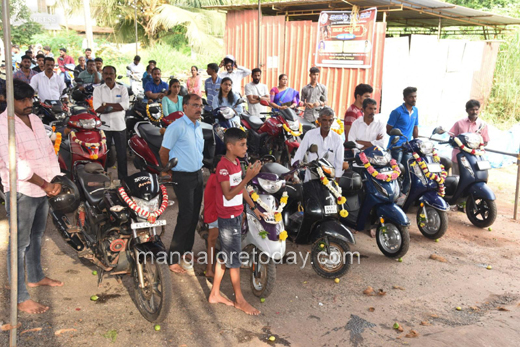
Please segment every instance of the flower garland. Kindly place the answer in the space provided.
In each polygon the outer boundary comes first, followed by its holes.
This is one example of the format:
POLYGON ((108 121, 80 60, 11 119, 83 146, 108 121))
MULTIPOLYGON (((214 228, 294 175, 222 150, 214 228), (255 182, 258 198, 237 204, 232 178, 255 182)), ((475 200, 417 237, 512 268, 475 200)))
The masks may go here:
POLYGON ((325 176, 322 168, 318 166, 317 171, 318 173, 322 184, 326 186, 332 194, 336 197, 336 201, 338 205, 341 205, 341 209, 339 213, 342 218, 346 218, 348 215, 348 211, 345 209, 344 205, 346 202, 346 198, 342 196, 342 191, 340 187, 338 186, 336 182, 335 182, 337 189, 333 187, 330 181, 325 176))
POLYGON ((58 154, 62 140, 62 134, 59 132, 56 133, 56 128, 54 125, 52 128, 53 133, 54 131, 56 135, 56 138, 54 142, 54 150, 56 155, 58 155, 58 154))
POLYGON ((152 117, 149 110, 150 104, 147 104, 146 107, 146 113, 148 118, 153 122, 158 122, 162 120, 163 116, 164 116, 162 112, 162 108, 159 108, 160 115, 161 116, 157 119, 153 117, 152 117))
POLYGON ((339 129, 333 128, 330 129, 335 132, 339 135, 343 135, 344 131, 344 122, 342 120, 338 119, 336 120, 339 125, 340 128, 339 129))
POLYGON ((289 133, 291 135, 295 137, 297 137, 301 136, 303 128, 301 123, 300 122, 299 130, 300 131, 296 132, 290 129, 287 125, 288 124, 283 124, 283 129, 289 133))
POLYGON ((373 177, 379 180, 389 182, 396 180, 401 173, 401 171, 395 159, 390 160, 390 164, 393 170, 391 173, 381 173, 376 170, 370 163, 368 159, 365 154, 366 153, 360 152, 359 157, 367 170, 373 177))
POLYGON ((470 149, 465 146, 458 137, 454 137, 454 140, 461 150, 465 150, 464 151, 473 155, 483 156, 485 153, 484 144, 482 143, 480 143, 479 148, 479 150, 474 149, 470 149))
POLYGON ((81 146, 87 147, 87 148, 95 150, 96 153, 90 154, 90 159, 96 160, 98 157, 97 151, 99 147, 100 147, 104 144, 106 144, 106 136, 103 130, 100 130, 101 140, 99 143, 86 143, 82 141, 77 138, 75 132, 73 131, 70 132, 71 140, 80 145, 81 146))
POLYGON ((128 196, 123 186, 118 189, 119 193, 124 202, 134 211, 142 217, 147 219, 147 221, 151 223, 155 223, 156 219, 164 212, 168 204, 168 196, 166 188, 164 185, 160 185, 162 193, 162 203, 160 208, 154 212, 150 212, 138 207, 134 200, 128 196))
MULTIPOLYGON (((246 189, 250 195, 252 200, 260 206, 269 214, 274 214, 275 223, 279 223, 282 219, 281 213, 286 205, 288 201, 288 194, 285 190, 280 200, 280 204, 278 208, 273 211, 260 199, 258 194, 254 191, 253 187, 249 186, 246 189)), ((284 241, 287 239, 288 235, 287 231, 283 230, 279 235, 279 240, 284 241)), ((259 234, 264 240, 267 235, 267 232, 263 231, 259 234)))
MULTIPOLYGON (((413 156, 419 166, 422 170, 425 176, 429 179, 434 181, 438 183, 438 195, 442 197, 446 196, 445 195, 445 188, 444 183, 447 176, 447 172, 445 170, 444 165, 440 164, 441 170, 441 174, 439 175, 432 173, 428 170, 427 165, 423 159, 414 151, 413 156)), ((434 149, 433 154, 434 163, 440 163, 440 158, 434 149)))

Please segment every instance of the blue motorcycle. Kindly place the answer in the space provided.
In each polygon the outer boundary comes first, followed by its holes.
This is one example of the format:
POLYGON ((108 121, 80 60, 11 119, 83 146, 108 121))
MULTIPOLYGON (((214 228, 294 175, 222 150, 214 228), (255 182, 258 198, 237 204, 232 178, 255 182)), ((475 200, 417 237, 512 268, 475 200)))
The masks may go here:
MULTIPOLYGON (((379 147, 373 146, 354 156, 356 157, 346 159, 350 164, 350 168, 345 171, 339 182, 343 195, 346 199, 346 208, 350 215, 339 220, 345 225, 359 231, 374 227, 376 228, 376 241, 381 252, 386 256, 392 258, 402 258, 407 252, 409 247, 410 239, 408 228, 410 221, 404 212, 395 202, 400 194, 399 184, 395 178, 389 182, 376 177, 368 171, 370 166, 382 174, 391 174, 395 171, 389 164, 391 160, 390 154, 379 147), (365 164, 363 160, 369 160, 365 164)), ((346 149, 354 149, 357 145, 350 141, 345 144, 346 149)))
POLYGON ((426 237, 430 239, 437 239, 442 237, 446 233, 448 226, 448 218, 447 213, 449 206, 443 198, 444 190, 441 184, 445 182, 446 173, 441 165, 440 158, 434 154, 434 147, 432 142, 427 140, 415 139, 410 141, 403 135, 399 129, 395 128, 391 130, 390 135, 401 136, 405 137, 406 142, 401 146, 404 152, 412 153, 412 156, 406 164, 408 167, 408 177, 400 176, 401 187, 404 180, 410 180, 410 188, 404 200, 398 203, 406 213, 413 206, 419 206, 416 217, 418 227, 421 233, 426 237))
MULTIPOLYGON (((460 176, 449 176, 446 178, 445 187, 446 194, 445 199, 450 205, 457 205, 465 202, 465 207, 467 216, 471 223, 478 227, 483 228, 489 227, 495 222, 497 215, 496 196, 487 184, 488 178, 488 171, 491 167, 490 163, 483 156, 483 141, 481 135, 477 133, 466 133, 454 136, 450 132, 450 139, 446 142, 440 142, 440 144, 448 143, 454 148, 460 149, 460 153, 457 154, 457 164, 459 168, 460 176)), ((434 129, 433 134, 442 134, 445 132, 441 127, 434 129)))

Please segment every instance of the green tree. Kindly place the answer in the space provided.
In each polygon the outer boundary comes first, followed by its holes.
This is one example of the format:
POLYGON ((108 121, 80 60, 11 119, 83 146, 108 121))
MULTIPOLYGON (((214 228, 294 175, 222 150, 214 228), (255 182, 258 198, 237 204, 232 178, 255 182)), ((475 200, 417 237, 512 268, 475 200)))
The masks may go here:
MULTIPOLYGON (((31 43, 33 36, 41 31, 41 25, 30 20, 30 11, 26 5, 24 0, 11 0, 10 4, 11 41, 16 44, 23 45, 27 45, 31 43), (11 25, 14 23, 18 24, 20 25, 11 25)), ((3 8, 0 6, 0 22, 2 26, 0 30, 0 35, 3 35, 4 22, 2 24, 3 12, 3 8)))

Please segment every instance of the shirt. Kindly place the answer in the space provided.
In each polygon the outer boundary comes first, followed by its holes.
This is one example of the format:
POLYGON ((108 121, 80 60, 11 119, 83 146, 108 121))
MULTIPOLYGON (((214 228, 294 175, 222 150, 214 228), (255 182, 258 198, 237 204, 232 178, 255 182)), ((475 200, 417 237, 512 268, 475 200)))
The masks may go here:
POLYGON ((375 146, 379 146, 385 148, 384 139, 376 140, 379 134, 383 135, 386 133, 385 124, 379 120, 374 119, 369 126, 365 121, 363 117, 361 117, 354 121, 348 135, 348 141, 355 141, 357 148, 361 149, 363 146, 357 142, 358 140, 371 142, 375 146))
POLYGON ((237 101, 241 98, 240 97, 237 93, 234 93, 234 99, 233 104, 229 103, 228 99, 225 97, 222 98, 222 102, 219 101, 218 95, 214 97, 212 105, 213 109, 215 109, 222 106, 225 106, 233 108, 237 113, 237 115, 239 115, 244 112, 243 111, 243 106, 242 104, 236 105, 237 101))
MULTIPOLYGON (((470 121, 469 118, 465 118, 456 122, 453 126, 450 131, 455 136, 459 135, 463 133, 477 133, 481 135, 484 143, 490 142, 490 138, 488 132, 488 128, 487 124, 480 119, 478 119, 474 122, 470 121)), ((457 148, 454 148, 452 152, 452 161, 457 163, 457 154, 461 151, 457 148)))
POLYGON ((216 207, 218 218, 226 219, 238 217, 243 211, 243 192, 241 191, 230 200, 226 199, 223 193, 221 183, 224 182, 229 181, 230 189, 232 189, 241 183, 242 179, 242 171, 238 157, 234 164, 225 157, 222 157, 216 168, 216 177, 217 181, 216 188, 216 207))
MULTIPOLYGON (((411 115, 403 102, 403 104, 391 112, 389 119, 387 124, 393 127, 401 130, 402 134, 406 136, 410 140, 412 139, 414 127, 418 125, 418 112, 417 108, 413 105, 411 115)), ((404 137, 400 137, 399 141, 393 146, 397 147, 401 146, 406 140, 404 137)), ((392 140, 395 136, 391 136, 389 140, 388 146, 390 149, 392 140)))
MULTIPOLYGON (((318 154, 320 158, 324 158, 328 152, 328 159, 333 165, 335 169, 335 173, 336 177, 341 177, 343 173, 344 150, 341 136, 331 130, 325 139, 322 137, 320 128, 316 128, 308 131, 302 141, 293 159, 292 164, 298 161, 302 162, 307 151, 313 143, 318 146, 318 154)), ((309 162, 314 160, 318 157, 315 153, 308 153, 307 156, 309 162)), ((305 176, 305 182, 309 181, 312 178, 308 169, 305 176)))
POLYGON ((35 75, 31 80, 31 86, 39 96, 39 97, 42 102, 46 100, 59 100, 61 96, 63 91, 66 87, 63 78, 59 77, 56 73, 53 73, 52 77, 48 78, 44 71, 35 75))
POLYGON ((185 114, 183 117, 169 125, 166 130, 161 146, 170 150, 169 155, 170 160, 174 157, 178 159, 178 164, 172 171, 189 172, 194 172, 199 171, 202 167, 204 141, 200 121, 198 121, 194 124, 185 114))
MULTIPOLYGON (((317 83, 316 87, 314 87, 310 84, 309 84, 302 88, 300 101, 311 103, 322 102, 327 102, 327 88, 324 84, 317 83), (320 98, 322 96, 324 97, 324 101, 321 101, 320 98)), ((314 123, 317 119, 319 115, 319 111, 315 108, 305 108, 304 114, 304 118, 308 121, 314 123)))
POLYGON ((93 73, 92 74, 87 71, 89 70, 85 70, 78 75, 78 78, 82 79, 83 83, 86 84, 94 83, 95 79, 95 75, 96 73, 99 81, 98 83, 100 83, 102 79, 102 77, 100 73, 96 71, 93 73))
POLYGON ((217 78, 214 84, 213 81, 212 77, 209 77, 205 82, 205 89, 207 100, 208 105, 203 107, 207 111, 211 111, 212 109, 213 102, 214 98, 218 97, 221 82, 221 78, 217 75, 217 78))
MULTIPOLYGON (((38 186, 27 181, 35 174, 43 178, 45 181, 50 182, 55 176, 60 175, 60 169, 57 157, 54 151, 53 145, 45 130, 43 123, 37 115, 30 114, 29 118, 31 122, 32 130, 17 116, 15 116, 15 132, 17 151, 17 173, 18 177, 17 186, 17 192, 34 198, 47 196, 44 190, 38 186)), ((10 191, 9 180, 8 128, 7 123, 7 112, 3 112, 0 116, 0 174, 5 192, 10 191)))
POLYGON ((216 191, 218 183, 217 182, 216 174, 212 173, 209 177, 204 192, 204 222, 208 224, 215 222, 219 218, 216 210, 216 191))
POLYGON ((162 107, 163 115, 166 116, 170 115, 171 113, 179 111, 183 111, 183 107, 182 105, 183 101, 183 97, 178 95, 178 99, 177 103, 172 102, 167 96, 166 96, 162 98, 162 107))
POLYGON ((146 72, 143 74, 142 83, 143 89, 145 88, 148 83, 153 82, 153 77, 146 72))
POLYGON ((233 83, 232 88, 233 92, 241 94, 241 82, 243 78, 251 74, 252 71, 242 66, 238 66, 236 70, 235 68, 232 73, 228 73, 227 71, 222 72, 218 74, 221 79, 223 79, 227 77, 231 79, 233 83))
POLYGON ((37 73, 43 72, 42 71, 38 65, 36 65, 36 66, 31 69, 37 73))
MULTIPOLYGON (((153 82, 153 80, 145 85, 145 93, 149 91, 153 93, 160 93, 164 91, 167 91, 169 88, 167 83, 163 81, 161 81, 158 85, 153 82)), ((152 100, 156 101, 159 99, 154 99, 152 100)))
POLYGON ((86 71, 86 64, 85 67, 81 67, 81 65, 77 65, 74 70, 73 75, 74 73, 74 78, 78 78, 80 74, 84 71, 86 71))
MULTIPOLYGON (((266 96, 269 97, 269 93, 268 89, 266 85, 261 83, 255 84, 253 81, 245 86, 245 94, 246 96, 250 95, 254 95, 262 97, 266 96)), ((260 112, 266 112, 266 107, 260 104, 261 103, 251 104, 248 99, 248 110, 250 114, 256 116, 261 117, 260 112)))
POLYGON ((358 119, 358 118, 363 117, 363 113, 362 109, 359 108, 353 104, 347 109, 347 110, 344 117, 344 124, 347 125, 352 126, 353 122, 358 119))
POLYGON ((133 74, 140 76, 144 74, 142 73, 146 73, 146 71, 143 65, 139 63, 139 64, 136 65, 133 61, 132 63, 128 65, 129 69, 126 70, 126 76, 129 77, 133 74))
POLYGON ((37 72, 31 69, 29 71, 29 76, 28 78, 22 69, 20 69, 13 74, 13 79, 17 79, 22 81, 28 84, 30 84, 30 82, 33 76, 34 76, 38 73, 37 72))
POLYGON ((106 123, 99 128, 105 131, 122 131, 126 129, 125 116, 125 112, 129 107, 129 95, 126 86, 116 83, 112 89, 105 84, 103 84, 94 88, 93 97, 93 107, 95 111, 105 103, 118 103, 122 106, 123 110, 104 114, 99 114, 102 122, 106 123))
POLYGON ((58 64, 60 68, 61 71, 64 72, 66 71, 64 67, 65 65, 70 64, 75 64, 74 60, 71 56, 65 55, 64 57, 60 57, 56 60, 58 60, 58 64))

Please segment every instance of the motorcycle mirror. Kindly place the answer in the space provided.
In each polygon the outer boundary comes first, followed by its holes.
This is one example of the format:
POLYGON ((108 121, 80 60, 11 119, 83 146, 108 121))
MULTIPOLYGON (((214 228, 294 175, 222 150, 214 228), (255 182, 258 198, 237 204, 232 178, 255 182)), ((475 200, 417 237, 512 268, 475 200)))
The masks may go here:
POLYGON ((390 132, 389 131, 389 135, 396 136, 403 136, 403 135, 400 129, 396 128, 392 128, 390 132))
POLYGON ((324 96, 322 96, 324 95, 320 96, 320 100, 321 102, 325 102, 326 101, 324 96))
POLYGON ((397 136, 393 138, 391 144, 394 145, 399 141, 399 136, 398 138, 397 136))
POLYGON ((161 171, 164 172, 170 171, 172 169, 177 165, 178 161, 178 159, 176 158, 172 158, 167 164, 161 171))
POLYGON ((444 134, 445 132, 445 131, 442 126, 438 126, 440 127, 437 127, 433 130, 432 135, 437 134, 444 134))
POLYGON ((238 100, 237 105, 243 104, 247 102, 246 101, 244 98, 242 98, 238 100))
POLYGON ((353 149, 357 147, 355 143, 356 142, 351 141, 347 141, 346 143, 345 141, 344 147, 348 149, 353 149))
POLYGON ((126 69, 131 71, 131 68, 128 66, 126 66, 126 69))
POLYGON ((123 76, 122 75, 118 75, 117 78, 118 80, 123 78, 123 76))
POLYGON ((308 152, 313 153, 315 153, 315 155, 318 151, 318 146, 315 144, 313 144, 309 147, 308 152))
POLYGON ((165 93, 166 91, 167 90, 163 88, 161 91, 161 93, 165 93))
POLYGON ((170 81, 171 79, 175 79, 175 76, 171 75, 173 76, 169 76, 170 81))

